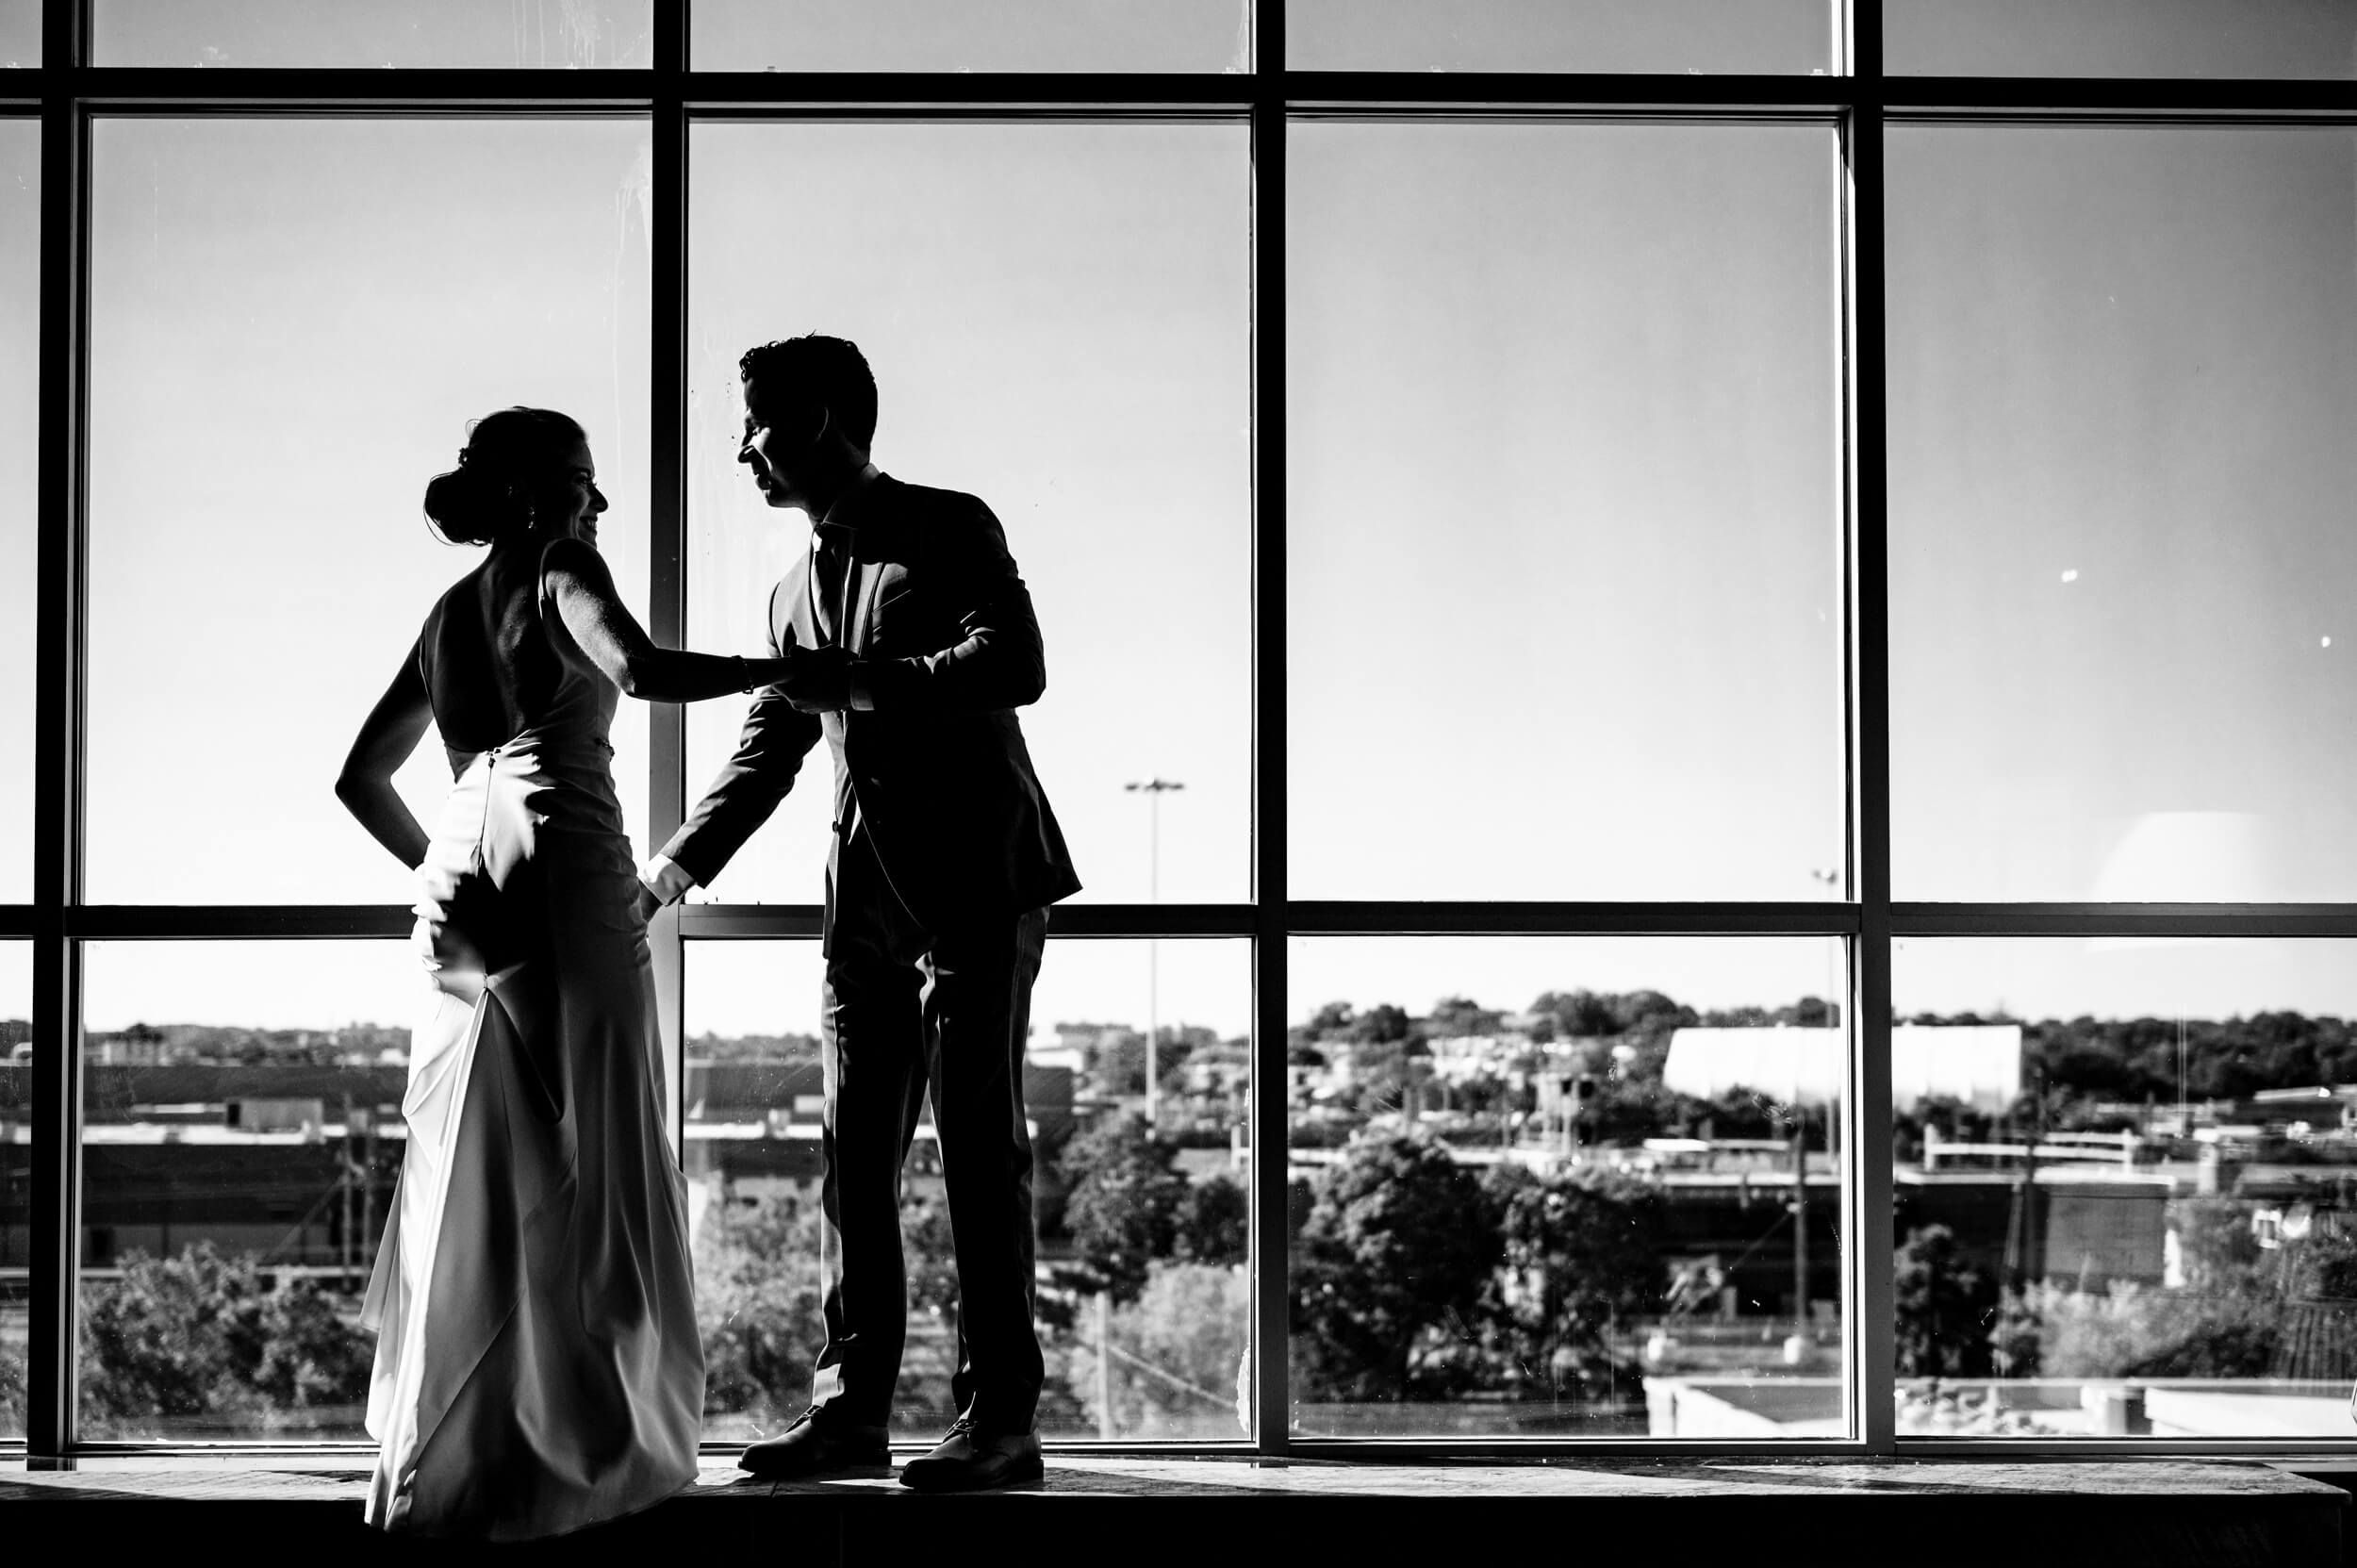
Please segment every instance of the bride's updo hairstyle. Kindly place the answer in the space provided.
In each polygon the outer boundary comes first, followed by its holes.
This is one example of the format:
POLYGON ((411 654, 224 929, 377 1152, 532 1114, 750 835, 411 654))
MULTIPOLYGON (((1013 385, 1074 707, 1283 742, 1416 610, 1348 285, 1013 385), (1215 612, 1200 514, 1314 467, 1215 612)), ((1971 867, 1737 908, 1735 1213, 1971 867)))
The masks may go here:
POLYGON ((567 460, 574 444, 585 437, 575 420, 552 410, 518 406, 493 412, 473 422, 455 469, 434 477, 425 488, 422 509, 445 541, 460 544, 492 544, 530 530, 541 497, 555 498, 568 479, 567 460))

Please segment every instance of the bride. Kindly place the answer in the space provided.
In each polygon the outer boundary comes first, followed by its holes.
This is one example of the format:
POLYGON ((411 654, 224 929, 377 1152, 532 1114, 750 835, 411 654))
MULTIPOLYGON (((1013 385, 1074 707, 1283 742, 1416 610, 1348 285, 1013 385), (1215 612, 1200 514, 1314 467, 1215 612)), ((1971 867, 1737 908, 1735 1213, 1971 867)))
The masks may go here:
POLYGON ((595 547, 602 497, 584 431, 564 414, 519 406, 476 422, 456 468, 427 486, 424 511, 452 541, 489 546, 486 559, 440 598, 352 748, 337 793, 365 828, 420 878, 415 942, 433 986, 430 1014, 411 1040, 404 1165, 362 1316, 379 1334, 367 1421, 381 1448, 366 1509, 372 1526, 424 1534, 520 1539, 559 1533, 651 1506, 695 1476, 704 1374, 694 1308, 684 1184, 665 1131, 667 1099, 635 865, 611 776, 608 727, 621 694, 659 702, 701 700, 783 680, 788 663, 657 650, 623 604, 595 547), (390 784, 433 723, 455 779, 430 837, 390 784))

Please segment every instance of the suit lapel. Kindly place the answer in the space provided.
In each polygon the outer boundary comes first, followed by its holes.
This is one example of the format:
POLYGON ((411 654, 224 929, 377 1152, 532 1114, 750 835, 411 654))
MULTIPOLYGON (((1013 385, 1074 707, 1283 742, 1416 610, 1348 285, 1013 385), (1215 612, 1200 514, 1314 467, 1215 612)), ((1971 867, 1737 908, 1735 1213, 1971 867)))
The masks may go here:
POLYGON ((874 607, 882 580, 882 564, 870 561, 855 562, 854 606, 849 624, 850 634, 845 644, 855 655, 864 656, 869 652, 874 607))
POLYGON ((891 487, 897 482, 881 472, 863 499, 861 544, 865 548, 855 550, 846 599, 852 607, 847 624, 845 646, 859 657, 867 654, 872 635, 874 607, 880 591, 884 562, 889 556, 887 542, 893 514, 891 487))
POLYGON ((806 548, 799 559, 788 570, 779 590, 780 625, 777 629, 781 652, 786 647, 816 648, 819 641, 810 609, 810 556, 806 548))

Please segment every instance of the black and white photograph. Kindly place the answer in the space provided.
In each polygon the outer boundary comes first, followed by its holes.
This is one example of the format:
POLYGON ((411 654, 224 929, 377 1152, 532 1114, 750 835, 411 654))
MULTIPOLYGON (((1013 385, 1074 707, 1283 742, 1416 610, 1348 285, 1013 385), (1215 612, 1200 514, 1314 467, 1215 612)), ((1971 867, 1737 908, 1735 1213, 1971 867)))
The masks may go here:
POLYGON ((213 1542, 333 1560, 521 1561, 584 1550, 843 1565, 1080 1551, 1134 1564, 1558 1552, 1613 1563, 2321 1564, 2357 1562, 2357 0, 0 0, 0 1538, 140 1558, 213 1542))

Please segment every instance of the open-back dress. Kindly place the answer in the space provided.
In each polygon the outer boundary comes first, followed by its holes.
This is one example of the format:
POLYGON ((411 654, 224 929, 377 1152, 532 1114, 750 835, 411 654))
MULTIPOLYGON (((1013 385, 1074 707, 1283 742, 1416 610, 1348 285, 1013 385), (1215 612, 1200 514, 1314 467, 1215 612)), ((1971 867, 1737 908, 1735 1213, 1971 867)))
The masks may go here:
POLYGON ((557 1534, 651 1506, 694 1477, 704 1374, 694 1308, 685 1186, 665 1130, 667 1103, 648 947, 634 906, 635 867, 612 778, 608 728, 619 693, 578 658, 544 586, 541 551, 506 546, 440 599, 419 642, 420 671, 454 774, 422 867, 414 938, 434 986, 423 1024, 414 1032, 404 1111, 408 1139, 396 1202, 366 1300, 365 1320, 379 1332, 367 1428, 382 1445, 366 1509, 371 1525, 422 1534, 516 1540, 557 1534))

